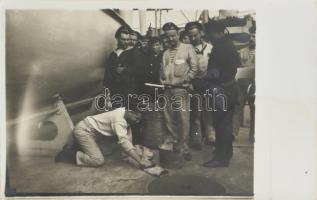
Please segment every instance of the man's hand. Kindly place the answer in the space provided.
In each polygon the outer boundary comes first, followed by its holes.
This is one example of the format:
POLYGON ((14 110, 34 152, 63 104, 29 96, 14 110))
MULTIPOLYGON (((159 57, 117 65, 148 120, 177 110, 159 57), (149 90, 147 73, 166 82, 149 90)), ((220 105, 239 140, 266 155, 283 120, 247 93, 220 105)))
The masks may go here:
POLYGON ((142 169, 151 168, 149 167, 154 167, 155 165, 156 164, 146 159, 141 159, 139 163, 140 164, 142 169))
POLYGON ((155 166, 155 163, 152 162, 148 160, 143 158, 137 153, 135 149, 130 149, 132 150, 125 152, 136 161, 137 161, 137 164, 138 162, 140 166, 138 166, 142 169, 149 168, 155 166))
POLYGON ((127 67, 117 67, 116 70, 117 73, 119 74, 123 72, 126 68, 127 67))

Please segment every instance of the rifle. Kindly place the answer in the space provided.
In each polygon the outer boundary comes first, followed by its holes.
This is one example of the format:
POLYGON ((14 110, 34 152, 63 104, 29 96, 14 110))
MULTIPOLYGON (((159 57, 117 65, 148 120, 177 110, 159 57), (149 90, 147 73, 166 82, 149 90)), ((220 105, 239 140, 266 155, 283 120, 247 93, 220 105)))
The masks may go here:
POLYGON ((166 89, 166 88, 169 89, 177 88, 182 89, 189 90, 189 87, 177 85, 167 84, 159 84, 145 83, 146 86, 159 88, 166 89))

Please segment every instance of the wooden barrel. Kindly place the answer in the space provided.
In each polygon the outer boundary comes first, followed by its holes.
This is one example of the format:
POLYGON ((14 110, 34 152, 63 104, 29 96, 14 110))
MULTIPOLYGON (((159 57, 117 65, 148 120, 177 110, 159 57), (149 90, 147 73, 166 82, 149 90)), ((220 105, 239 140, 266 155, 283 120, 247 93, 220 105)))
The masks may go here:
POLYGON ((169 169, 178 169, 183 167, 185 162, 181 153, 178 153, 170 151, 159 149, 159 146, 163 143, 164 137, 166 133, 166 127, 164 117, 162 111, 155 111, 154 107, 151 103, 151 111, 146 111, 142 112, 141 131, 142 141, 143 145, 149 148, 154 149, 158 149, 158 156, 159 164, 163 167, 169 169))
POLYGON ((157 149, 158 149, 159 145, 162 144, 163 140, 163 135, 164 137, 166 127, 165 126, 164 119, 162 111, 154 111, 154 109, 151 110, 153 111, 144 111, 142 114, 141 130, 142 140, 143 145, 150 148, 157 149))

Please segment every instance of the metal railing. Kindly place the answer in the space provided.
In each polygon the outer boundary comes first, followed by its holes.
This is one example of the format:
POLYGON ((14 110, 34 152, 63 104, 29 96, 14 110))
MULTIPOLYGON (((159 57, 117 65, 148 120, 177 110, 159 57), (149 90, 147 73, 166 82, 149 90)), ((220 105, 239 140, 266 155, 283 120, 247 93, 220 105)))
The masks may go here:
MULTIPOLYGON (((58 107, 54 107, 56 108, 47 109, 27 116, 18 117, 18 118, 7 121, 6 125, 9 126, 32 120, 35 120, 39 118, 44 116, 48 116, 56 113, 59 111, 58 107)), ((89 104, 90 102, 91 104, 94 99, 94 97, 89 97, 91 98, 88 98, 74 102, 65 105, 68 111, 69 110, 73 109, 89 104)), ((61 101, 61 97, 58 95, 53 96, 56 98, 59 98, 61 101)))

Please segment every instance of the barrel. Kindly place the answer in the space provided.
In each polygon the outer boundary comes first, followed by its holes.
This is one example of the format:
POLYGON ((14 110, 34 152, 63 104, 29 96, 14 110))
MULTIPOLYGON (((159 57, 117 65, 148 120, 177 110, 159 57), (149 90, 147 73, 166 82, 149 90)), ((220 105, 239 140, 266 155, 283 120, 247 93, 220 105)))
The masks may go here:
POLYGON ((179 152, 168 151, 160 149, 159 146, 163 143, 166 132, 166 127, 164 118, 163 111, 155 111, 154 104, 150 104, 150 111, 142 111, 141 131, 142 141, 143 145, 149 148, 158 150, 158 159, 160 166, 169 169, 178 169, 183 167, 185 162, 181 153, 179 152))
POLYGON ((164 121, 163 112, 161 111, 155 111, 154 107, 155 106, 151 104, 150 109, 152 111, 146 111, 142 112, 141 130, 142 140, 143 145, 149 148, 156 149, 163 143, 163 138, 165 134, 166 130, 165 124, 164 121))

